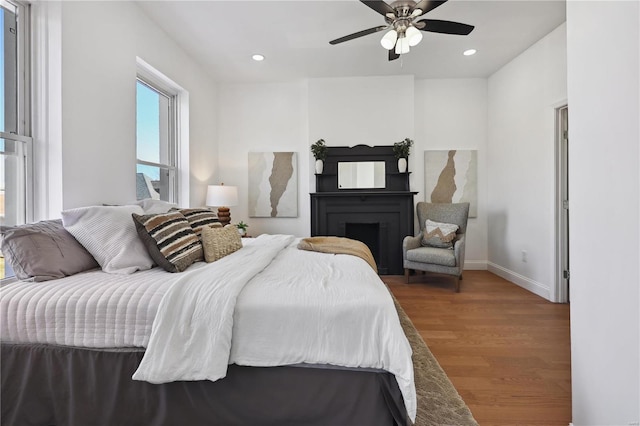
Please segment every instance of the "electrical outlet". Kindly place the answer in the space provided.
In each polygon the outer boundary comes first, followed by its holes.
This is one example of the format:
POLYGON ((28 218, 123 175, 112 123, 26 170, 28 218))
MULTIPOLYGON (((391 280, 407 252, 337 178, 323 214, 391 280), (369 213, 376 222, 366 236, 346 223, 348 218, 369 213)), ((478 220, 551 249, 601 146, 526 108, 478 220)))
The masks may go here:
POLYGON ((527 261, 527 252, 526 250, 522 250, 521 253, 521 258, 522 262, 526 263, 527 261))

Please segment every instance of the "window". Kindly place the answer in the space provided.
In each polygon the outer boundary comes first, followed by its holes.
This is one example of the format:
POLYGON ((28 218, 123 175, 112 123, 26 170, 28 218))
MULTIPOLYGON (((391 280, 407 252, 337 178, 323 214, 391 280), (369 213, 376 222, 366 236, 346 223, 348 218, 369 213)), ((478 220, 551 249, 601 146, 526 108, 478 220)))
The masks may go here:
MULTIPOLYGON (((32 154, 32 141, 30 137, 28 50, 28 7, 18 2, 0 0, 0 144, 0 225, 15 225, 22 224, 32 219, 32 154)), ((9 265, 5 265, 2 253, 0 253, 0 280, 14 275, 9 265)))
POLYGON ((137 108, 136 112, 137 134, 137 159, 136 192, 138 200, 148 198, 160 199, 170 202, 177 203, 178 199, 177 190, 177 169, 176 130, 175 96, 138 77, 137 86, 137 108))

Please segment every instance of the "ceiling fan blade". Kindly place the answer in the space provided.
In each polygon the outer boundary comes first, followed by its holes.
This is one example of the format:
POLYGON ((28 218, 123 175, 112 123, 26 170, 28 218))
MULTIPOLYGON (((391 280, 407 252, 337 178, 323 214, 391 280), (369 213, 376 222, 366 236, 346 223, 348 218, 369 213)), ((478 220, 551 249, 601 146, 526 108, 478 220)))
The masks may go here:
POLYGON ((423 19, 415 24, 416 28, 424 31, 447 34, 464 35, 468 35, 475 28, 474 26, 456 22, 440 20, 423 19))
POLYGON ((414 6, 413 10, 419 9, 422 10, 422 15, 423 15, 445 3, 448 0, 421 0, 414 6))
POLYGON ((388 56, 388 60, 391 61, 398 59, 400 56, 399 54, 395 53, 395 48, 390 50, 389 51, 388 56))
POLYGON ((381 0, 359 0, 364 4, 375 11, 384 16, 391 14, 395 16, 395 11, 390 5, 385 2, 381 0))
POLYGON ((357 32, 328 42, 332 45, 338 44, 347 41, 367 35, 384 30, 389 26, 379 26, 357 32))

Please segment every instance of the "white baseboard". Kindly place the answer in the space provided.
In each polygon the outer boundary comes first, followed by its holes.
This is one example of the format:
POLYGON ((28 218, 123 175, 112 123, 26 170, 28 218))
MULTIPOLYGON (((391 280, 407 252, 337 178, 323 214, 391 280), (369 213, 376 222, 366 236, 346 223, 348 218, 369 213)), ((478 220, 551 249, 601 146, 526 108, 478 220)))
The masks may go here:
POLYGON ((472 261, 465 261, 464 264, 464 270, 487 270, 487 261, 476 261, 470 260, 472 261))
POLYGON ((548 300, 551 300, 549 288, 543 284, 528 278, 491 262, 487 262, 487 269, 491 272, 523 288, 531 292, 548 300))

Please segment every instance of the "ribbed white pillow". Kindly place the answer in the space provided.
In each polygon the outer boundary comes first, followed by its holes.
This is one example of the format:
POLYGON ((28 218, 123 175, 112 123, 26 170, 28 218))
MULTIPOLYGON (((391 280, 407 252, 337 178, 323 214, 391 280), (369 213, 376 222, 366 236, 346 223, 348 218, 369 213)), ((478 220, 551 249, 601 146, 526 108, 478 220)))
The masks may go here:
POLYGON ((138 270, 150 269, 153 265, 153 261, 138 236, 132 217, 132 213, 143 215, 143 207, 128 205, 126 206, 92 206, 67 210, 62 212, 63 225, 93 256, 105 272, 121 274, 130 274, 138 270))

